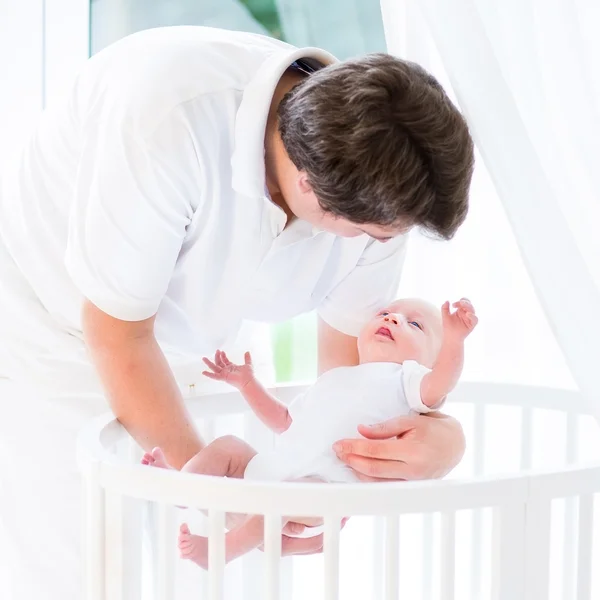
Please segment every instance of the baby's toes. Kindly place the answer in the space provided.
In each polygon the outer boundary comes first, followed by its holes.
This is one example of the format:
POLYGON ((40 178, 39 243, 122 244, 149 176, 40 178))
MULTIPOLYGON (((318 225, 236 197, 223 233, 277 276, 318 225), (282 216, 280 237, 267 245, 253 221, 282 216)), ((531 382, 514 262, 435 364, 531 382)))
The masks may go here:
POLYGON ((183 559, 193 554, 193 545, 189 541, 184 543, 180 543, 178 547, 180 555, 183 559))
POLYGON ((151 453, 146 452, 143 456, 141 460, 141 464, 146 465, 152 465, 154 462, 154 458, 151 453))

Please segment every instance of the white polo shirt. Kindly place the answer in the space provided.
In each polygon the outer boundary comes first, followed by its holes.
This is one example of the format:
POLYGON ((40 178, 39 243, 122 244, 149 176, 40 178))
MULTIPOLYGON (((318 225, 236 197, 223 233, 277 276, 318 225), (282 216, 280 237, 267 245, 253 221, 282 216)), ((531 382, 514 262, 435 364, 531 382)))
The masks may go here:
POLYGON ((264 132, 272 94, 283 72, 298 58, 312 58, 326 65, 336 60, 326 52, 315 48, 298 49, 276 40, 252 34, 197 27, 172 27, 145 31, 129 36, 88 60, 65 103, 48 110, 16 164, 6 174, 0 199, 0 236, 31 294, 30 309, 19 317, 29 323, 21 327, 16 312, 24 285, 12 285, 13 303, 2 311, 14 338, 24 364, 44 364, 49 371, 59 362, 68 369, 84 362, 80 312, 84 296, 111 316, 125 320, 143 320, 157 313, 156 336, 182 384, 194 381, 202 370, 201 357, 221 347, 232 347, 243 321, 277 322, 316 309, 325 321, 345 333, 356 335, 364 321, 396 292, 406 243, 402 237, 383 244, 364 236, 346 239, 318 230, 299 220, 286 227, 286 215, 265 193, 264 132))

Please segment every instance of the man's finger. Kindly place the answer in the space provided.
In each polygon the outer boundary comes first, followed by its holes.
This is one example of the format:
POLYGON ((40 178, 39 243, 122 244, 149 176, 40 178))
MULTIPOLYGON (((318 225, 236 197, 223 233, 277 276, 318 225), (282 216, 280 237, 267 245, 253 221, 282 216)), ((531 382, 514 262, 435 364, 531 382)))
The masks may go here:
POLYGON ((356 475, 361 482, 372 483, 389 483, 392 481, 407 481, 401 478, 397 479, 393 479, 393 480, 380 477, 372 477, 356 471, 355 472, 356 475))
POLYGON ((302 533, 306 529, 305 525, 295 522, 287 522, 282 531, 284 534, 291 535, 298 535, 302 533))
POLYGON ((394 460, 398 460, 398 440, 394 439, 390 440, 375 440, 353 439, 342 440, 334 444, 333 448, 339 458, 343 460, 342 455, 356 455, 373 458, 381 459, 394 460))
POLYGON ((401 461, 381 460, 354 455, 350 455, 346 457, 339 457, 360 476, 361 474, 373 479, 386 480, 402 480, 407 479, 407 464, 401 461))
POLYGON ((295 554, 313 554, 322 551, 324 538, 323 534, 308 538, 295 538, 286 536, 282 536, 282 554, 286 555, 295 554))
POLYGON ((400 436, 413 429, 415 426, 419 417, 410 416, 408 417, 397 417, 384 422, 368 426, 364 425, 360 425, 358 430, 361 435, 369 439, 387 439, 400 436))

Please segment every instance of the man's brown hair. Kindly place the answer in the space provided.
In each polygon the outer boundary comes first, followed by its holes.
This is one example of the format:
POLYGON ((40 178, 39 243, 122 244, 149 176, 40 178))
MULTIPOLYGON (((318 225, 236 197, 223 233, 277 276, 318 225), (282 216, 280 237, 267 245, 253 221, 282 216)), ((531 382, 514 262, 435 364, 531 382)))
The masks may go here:
POLYGON ((305 172, 323 210, 358 224, 418 226, 437 237, 450 239, 465 219, 468 208, 468 196, 474 163, 473 143, 464 119, 435 78, 418 65, 386 54, 373 54, 332 65, 313 73, 288 93, 278 107, 279 130, 286 151, 297 169, 305 172))

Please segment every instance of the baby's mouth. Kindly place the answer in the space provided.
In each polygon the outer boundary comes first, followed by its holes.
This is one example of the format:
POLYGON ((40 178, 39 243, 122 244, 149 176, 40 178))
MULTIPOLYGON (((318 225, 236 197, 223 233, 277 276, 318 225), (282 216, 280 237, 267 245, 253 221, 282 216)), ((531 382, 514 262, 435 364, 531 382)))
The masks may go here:
POLYGON ((380 335, 388 338, 392 340, 394 340, 394 339, 391 332, 388 328, 384 327, 382 327, 377 330, 376 335, 380 335))

